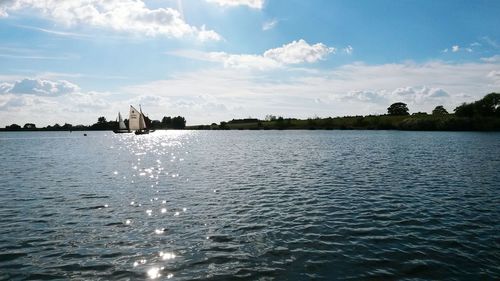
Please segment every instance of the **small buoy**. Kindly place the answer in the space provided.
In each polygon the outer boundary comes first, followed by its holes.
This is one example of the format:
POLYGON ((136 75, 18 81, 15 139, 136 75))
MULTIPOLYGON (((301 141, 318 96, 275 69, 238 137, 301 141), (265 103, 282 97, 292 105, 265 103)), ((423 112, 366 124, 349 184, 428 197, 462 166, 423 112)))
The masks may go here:
POLYGON ((87 134, 84 134, 82 135, 87 136, 87 134))

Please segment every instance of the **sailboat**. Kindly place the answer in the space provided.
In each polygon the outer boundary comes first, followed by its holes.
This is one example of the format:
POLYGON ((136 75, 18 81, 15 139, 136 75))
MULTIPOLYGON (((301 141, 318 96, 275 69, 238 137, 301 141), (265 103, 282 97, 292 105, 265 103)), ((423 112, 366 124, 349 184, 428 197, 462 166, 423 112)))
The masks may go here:
POLYGON ((118 129, 113 130, 114 133, 130 133, 131 131, 127 129, 127 128, 121 116, 120 111, 118 114, 118 129))
POLYGON ((142 108, 140 108, 140 112, 131 105, 130 107, 129 118, 129 130, 134 130, 136 135, 145 134, 149 134, 150 131, 146 126, 144 115, 142 112, 142 108))

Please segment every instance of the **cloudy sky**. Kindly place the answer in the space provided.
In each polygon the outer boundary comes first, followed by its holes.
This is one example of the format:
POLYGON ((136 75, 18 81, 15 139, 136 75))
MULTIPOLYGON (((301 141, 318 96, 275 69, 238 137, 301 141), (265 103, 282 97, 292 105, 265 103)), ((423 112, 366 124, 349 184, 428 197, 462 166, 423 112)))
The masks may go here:
POLYGON ((36 122, 38 127, 56 123, 89 124, 96 122, 100 115, 114 120, 118 112, 127 113, 129 104, 138 105, 153 119, 160 119, 164 116, 185 116, 189 124, 204 124, 237 118, 253 117, 262 118, 268 114, 300 118, 385 113, 387 106, 396 101, 407 102, 411 112, 430 111, 437 105, 444 105, 449 111, 462 102, 475 100, 492 91, 500 91, 500 1, 362 0, 354 1, 316 0, 152 0, 0 0, 0 127, 14 123, 36 122))

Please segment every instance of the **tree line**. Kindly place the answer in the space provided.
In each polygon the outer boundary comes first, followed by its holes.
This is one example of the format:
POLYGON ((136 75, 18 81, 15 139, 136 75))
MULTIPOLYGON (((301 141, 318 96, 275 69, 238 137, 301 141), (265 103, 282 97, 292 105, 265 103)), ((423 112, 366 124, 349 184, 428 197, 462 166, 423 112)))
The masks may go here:
MULTIPOLYGON (((49 125, 45 127, 38 128, 34 123, 27 123, 22 126, 17 124, 13 124, 6 126, 4 130, 11 131, 41 131, 45 130, 50 131, 72 131, 95 130, 111 130, 118 129, 118 122, 114 120, 109 121, 103 116, 97 118, 97 122, 91 125, 74 125, 67 123, 61 125, 57 123, 53 125, 49 125)), ((186 126, 186 120, 183 116, 172 117, 168 116, 164 116, 161 121, 159 120, 151 120, 149 117, 145 116, 145 122, 147 127, 151 129, 184 129, 186 126)), ((128 129, 128 119, 125 119, 124 122, 128 129)))
POLYGON ((261 120, 254 118, 236 119, 218 124, 191 126, 190 129, 211 130, 227 130, 234 129, 243 130, 247 129, 252 130, 266 130, 275 129, 279 130, 292 129, 342 129, 395 130, 429 130, 462 131, 468 130, 475 131, 500 131, 500 94, 496 93, 490 93, 480 100, 470 103, 464 103, 453 110, 453 113, 449 113, 443 105, 439 105, 434 108, 430 114, 426 112, 416 112, 411 114, 407 104, 400 102, 393 103, 387 109, 387 114, 377 115, 333 117, 323 118, 316 117, 303 120, 273 115, 267 115, 265 119, 261 120))

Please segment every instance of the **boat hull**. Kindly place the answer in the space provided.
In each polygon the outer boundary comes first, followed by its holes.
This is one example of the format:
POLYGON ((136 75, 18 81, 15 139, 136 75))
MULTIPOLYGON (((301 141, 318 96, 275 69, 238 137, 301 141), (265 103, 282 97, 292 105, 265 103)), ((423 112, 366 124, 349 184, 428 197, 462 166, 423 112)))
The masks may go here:
POLYGON ((150 131, 148 130, 137 130, 136 132, 135 130, 135 135, 149 134, 150 131))
POLYGON ((124 133, 131 133, 131 131, 127 130, 113 130, 113 132, 117 134, 124 133))

